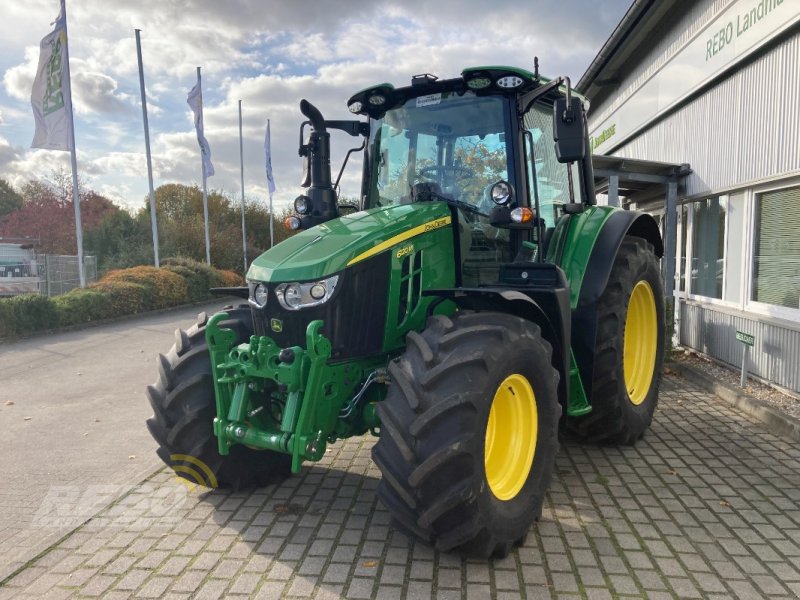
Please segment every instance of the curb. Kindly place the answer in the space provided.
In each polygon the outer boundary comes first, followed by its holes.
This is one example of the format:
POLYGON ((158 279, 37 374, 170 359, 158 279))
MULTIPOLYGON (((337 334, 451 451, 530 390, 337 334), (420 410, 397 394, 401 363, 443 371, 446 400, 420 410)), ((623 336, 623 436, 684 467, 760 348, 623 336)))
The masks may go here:
POLYGON ((784 413, 765 401, 758 399, 731 385, 713 378, 689 366, 675 362, 670 364, 669 368, 679 373, 694 383, 768 426, 771 432, 779 436, 795 441, 800 442, 800 420, 784 413))
POLYGON ((144 317, 154 316, 196 307, 212 306, 229 301, 236 303, 236 296, 218 296, 204 300, 147 311, 116 316, 104 319, 38 331, 12 338, 6 337, 0 337, 0 345, 29 340, 33 338, 50 336, 54 334, 67 333, 133 320, 144 317))

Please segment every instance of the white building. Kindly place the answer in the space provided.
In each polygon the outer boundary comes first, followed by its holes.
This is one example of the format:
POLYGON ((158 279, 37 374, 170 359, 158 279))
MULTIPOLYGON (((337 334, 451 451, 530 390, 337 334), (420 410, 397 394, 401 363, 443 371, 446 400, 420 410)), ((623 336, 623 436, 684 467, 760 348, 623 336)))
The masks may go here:
POLYGON ((800 393, 800 0, 636 0, 576 86, 591 99, 590 132, 595 153, 617 158, 599 158, 601 177, 604 159, 611 203, 617 186, 625 203, 661 216, 665 236, 667 289, 674 280, 676 335, 680 343, 731 365, 741 366, 744 345, 735 338, 737 330, 755 337, 748 368, 754 375, 800 393), (645 166, 628 170, 626 158, 668 164, 645 166))

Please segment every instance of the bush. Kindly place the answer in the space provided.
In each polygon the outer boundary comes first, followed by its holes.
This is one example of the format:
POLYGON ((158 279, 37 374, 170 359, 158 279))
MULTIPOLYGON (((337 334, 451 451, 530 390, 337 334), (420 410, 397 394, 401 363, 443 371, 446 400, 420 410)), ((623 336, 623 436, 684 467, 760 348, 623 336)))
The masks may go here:
POLYGON ((0 338, 11 338, 15 337, 17 333, 16 320, 14 314, 14 306, 12 302, 13 298, 0 298, 0 338))
POLYGON ((238 287, 243 286, 245 282, 243 277, 236 273, 232 271, 226 270, 219 270, 218 272, 222 279, 224 283, 219 287, 238 287))
POLYGON ((205 297, 209 297, 208 290, 212 287, 218 287, 222 285, 222 278, 217 270, 203 263, 184 257, 171 257, 163 260, 161 264, 166 267, 178 266, 186 268, 194 273, 194 281, 193 286, 203 287, 204 291, 205 297))
POLYGON ((52 300, 58 314, 60 325, 65 326, 81 324, 113 317, 115 313, 112 304, 112 299, 110 294, 95 288, 89 288, 83 289, 77 288, 64 295, 54 297, 52 300))
POLYGON ((210 298, 209 287, 234 287, 243 285, 243 278, 232 271, 220 271, 193 260, 182 258, 172 258, 164 260, 164 267, 160 269, 150 266, 141 266, 109 272, 98 282, 83 289, 75 289, 68 293, 51 299, 34 294, 0 299, 0 338, 11 338, 61 326, 76 325, 204 300, 210 298))
POLYGON ((187 284, 184 278, 177 274, 164 269, 157 269, 152 266, 139 266, 127 269, 111 271, 98 282, 111 284, 122 282, 137 284, 143 286, 149 294, 146 300, 146 308, 155 309, 173 306, 186 302, 188 290, 187 284))
POLYGON ((166 265, 161 268, 167 270, 180 276, 184 279, 187 285, 187 301, 191 302, 195 302, 207 299, 210 295, 206 286, 206 282, 205 277, 199 275, 195 272, 185 266, 173 265, 166 265))
POLYGON ((105 281, 101 281, 91 286, 91 289, 99 291, 108 295, 111 306, 111 310, 114 316, 119 316, 137 314, 152 309, 152 294, 145 285, 126 281, 105 281))
POLYGON ((26 294, 2 300, 3 308, 0 320, 0 334, 4 337, 12 337, 18 335, 26 335, 38 331, 54 328, 59 325, 58 314, 52 301, 48 297, 35 294, 26 294))

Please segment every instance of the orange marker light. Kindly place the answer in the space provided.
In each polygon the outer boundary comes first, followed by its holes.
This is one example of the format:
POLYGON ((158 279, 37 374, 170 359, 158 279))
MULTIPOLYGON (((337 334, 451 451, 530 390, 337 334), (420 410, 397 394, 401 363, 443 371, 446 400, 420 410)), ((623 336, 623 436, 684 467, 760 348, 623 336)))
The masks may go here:
POLYGON ((520 207, 522 208, 517 208, 511 211, 511 218, 513 222, 520 223, 524 223, 532 221, 533 217, 533 212, 530 208, 524 207, 520 207))

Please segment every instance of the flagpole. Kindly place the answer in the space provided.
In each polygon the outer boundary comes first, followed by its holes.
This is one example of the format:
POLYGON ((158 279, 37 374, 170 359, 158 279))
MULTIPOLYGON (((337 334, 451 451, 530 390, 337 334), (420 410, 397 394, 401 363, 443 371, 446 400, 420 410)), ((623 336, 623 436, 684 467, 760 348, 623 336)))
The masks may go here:
POLYGON ((156 268, 160 267, 158 233, 152 169, 148 119, 146 103, 146 95, 143 71, 143 66, 140 36, 140 29, 135 29, 141 95, 146 153, 146 161, 148 174, 150 207, 151 225, 153 241, 154 255, 154 264, 156 268))
POLYGON ((86 280, 83 259, 83 246, 79 191, 78 187, 77 166, 73 111, 72 112, 71 79, 69 61, 68 41, 67 18, 65 0, 61 0, 61 8, 64 20, 64 32, 66 40, 64 47, 65 66, 68 86, 68 92, 65 99, 68 104, 67 109, 70 144, 71 161, 73 189, 73 201, 76 223, 76 230, 77 252, 80 288, 85 288, 86 284, 86 280))
MULTIPOLYGON (((207 175, 205 161, 201 152, 202 177, 203 189, 203 202, 204 216, 205 238, 205 243, 207 264, 211 266, 210 253, 209 226, 208 213, 207 181, 207 175)), ((200 122, 203 123, 202 97, 201 74, 201 67, 197 66, 197 83, 200 96, 199 112, 200 116, 200 122)))
POLYGON ((246 236, 245 219, 245 199, 244 176, 243 149, 242 120, 242 102, 241 99, 238 101, 239 117, 240 157, 241 191, 242 226, 243 253, 244 261, 244 271, 246 274, 248 265, 247 256, 246 236))
POLYGON ((270 121, 268 118, 267 131, 267 138, 268 142, 266 150, 267 154, 267 173, 268 181, 269 203, 270 227, 270 248, 274 247, 274 232, 273 199, 273 189, 274 185, 271 167, 271 142, 270 121))

